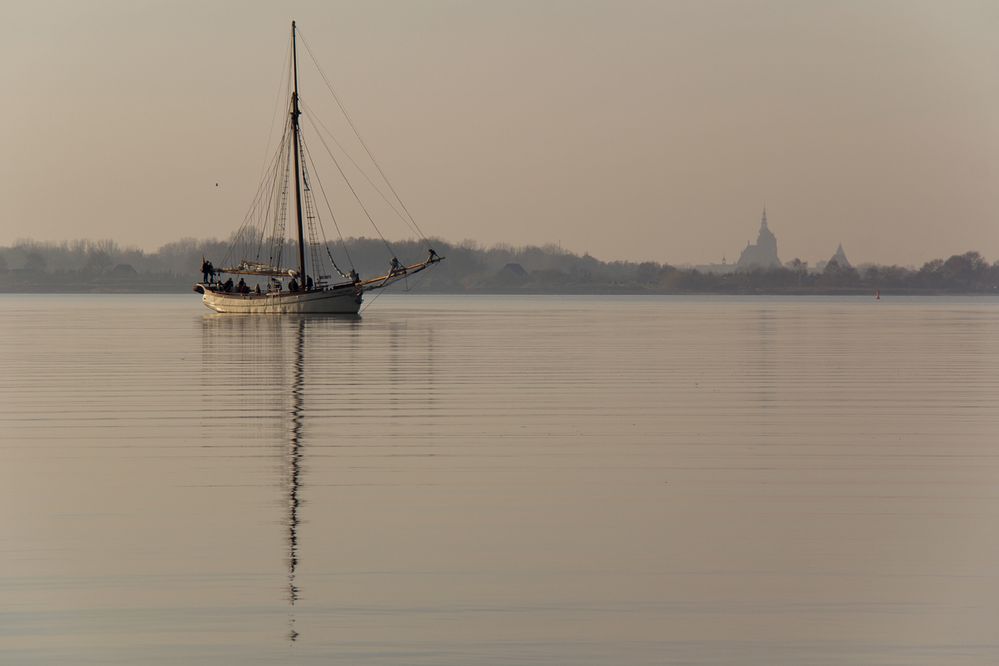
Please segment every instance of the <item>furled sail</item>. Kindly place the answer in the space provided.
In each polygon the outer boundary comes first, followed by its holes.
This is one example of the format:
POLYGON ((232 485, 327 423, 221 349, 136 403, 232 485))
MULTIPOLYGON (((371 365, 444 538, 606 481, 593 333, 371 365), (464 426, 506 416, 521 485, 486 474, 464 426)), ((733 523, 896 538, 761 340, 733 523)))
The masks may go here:
POLYGON ((221 272, 230 274, 245 275, 280 277, 288 277, 297 275, 297 271, 283 269, 266 263, 251 261, 244 259, 238 265, 222 268, 221 272))

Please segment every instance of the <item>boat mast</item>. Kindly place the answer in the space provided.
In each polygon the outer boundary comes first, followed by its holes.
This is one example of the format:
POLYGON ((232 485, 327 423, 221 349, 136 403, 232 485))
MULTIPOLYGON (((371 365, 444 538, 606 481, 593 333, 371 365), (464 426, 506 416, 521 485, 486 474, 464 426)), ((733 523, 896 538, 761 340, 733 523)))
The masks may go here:
POLYGON ((292 42, 294 91, 292 95, 292 121, 295 176, 295 194, 299 250, 299 277, 303 290, 306 282, 305 261, 305 247, 303 223, 303 209, 300 177, 299 117, 301 113, 299 107, 295 21, 292 21, 292 42))

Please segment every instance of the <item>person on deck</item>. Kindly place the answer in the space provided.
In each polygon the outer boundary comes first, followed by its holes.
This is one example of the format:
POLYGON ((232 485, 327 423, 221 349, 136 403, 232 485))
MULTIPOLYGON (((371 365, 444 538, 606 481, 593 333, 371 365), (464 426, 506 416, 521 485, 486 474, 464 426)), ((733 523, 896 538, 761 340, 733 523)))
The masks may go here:
POLYGON ((439 256, 433 248, 429 248, 429 256, 427 262, 432 263, 439 260, 439 256))
POLYGON ((293 278, 289 283, 288 288, 290 292, 298 292, 299 290, 299 285, 296 279, 293 278))
POLYGON ((361 281, 359 275, 356 270, 352 269, 350 272, 350 278, 353 283, 357 283, 361 281))
POLYGON ((246 284, 244 278, 243 280, 242 276, 237 285, 237 289, 240 294, 245 294, 249 292, 249 289, 246 284))
POLYGON ((261 295, 261 290, 260 285, 258 282, 255 286, 255 294, 257 295, 261 295))
POLYGON ((397 257, 393 257, 391 261, 389 274, 390 276, 403 271, 402 266, 397 257))
POLYGON ((215 270, 211 262, 203 259, 201 270, 203 274, 203 283, 209 283, 210 280, 214 282, 215 276, 215 270))
POLYGON ((313 280, 311 276, 307 276, 306 279, 306 290, 310 292, 313 288, 314 284, 313 280))
POLYGON ((223 287, 225 292, 230 293, 232 292, 234 284, 232 279, 231 277, 224 283, 223 287))

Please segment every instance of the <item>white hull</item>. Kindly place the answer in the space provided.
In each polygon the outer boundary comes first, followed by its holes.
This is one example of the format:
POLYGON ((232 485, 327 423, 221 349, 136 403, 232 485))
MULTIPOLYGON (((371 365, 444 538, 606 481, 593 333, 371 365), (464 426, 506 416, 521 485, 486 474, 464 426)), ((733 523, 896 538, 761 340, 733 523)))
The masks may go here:
POLYGON ((203 302, 209 309, 222 313, 257 314, 358 314, 362 300, 362 293, 352 288, 346 288, 306 292, 284 292, 258 295, 253 293, 245 295, 234 293, 221 293, 208 290, 202 285, 198 285, 203 291, 203 302))

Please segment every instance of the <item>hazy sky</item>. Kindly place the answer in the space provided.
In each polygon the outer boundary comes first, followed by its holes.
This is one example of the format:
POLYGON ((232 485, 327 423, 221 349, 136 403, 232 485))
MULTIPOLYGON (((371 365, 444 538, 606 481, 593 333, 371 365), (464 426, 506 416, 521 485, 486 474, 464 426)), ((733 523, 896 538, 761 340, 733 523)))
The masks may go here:
MULTIPOLYGON (((238 226, 258 185, 287 48, 290 19, 296 19, 364 136, 425 232, 452 240, 561 245, 605 259, 649 259, 676 263, 732 260, 755 233, 764 199, 782 258, 827 259, 840 241, 852 261, 912 263, 973 249, 999 260, 999 2, 615 1, 494 1, 140 2, 0 2, 0 203, 0 245, 19 239, 109 238, 150 249, 183 236, 225 237, 238 226)), ((319 109, 328 97, 312 69, 302 76, 303 98, 319 109)), ((382 228, 390 237, 408 237, 401 223, 388 220, 382 228)), ((350 235, 373 235, 359 219, 345 225, 350 235)))

